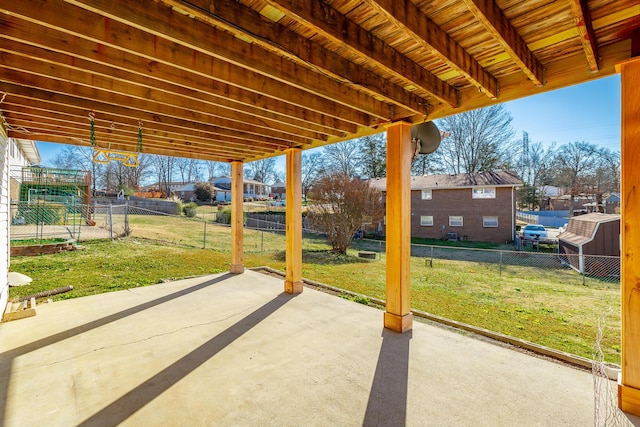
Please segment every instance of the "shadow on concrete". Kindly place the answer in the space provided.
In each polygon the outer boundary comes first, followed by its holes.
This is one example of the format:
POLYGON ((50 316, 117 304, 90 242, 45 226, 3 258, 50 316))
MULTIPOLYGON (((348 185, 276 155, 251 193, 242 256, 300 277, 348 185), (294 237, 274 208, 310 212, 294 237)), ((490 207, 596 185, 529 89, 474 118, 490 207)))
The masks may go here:
POLYGON ((412 337, 412 330, 401 334, 384 329, 382 333, 383 339, 364 419, 363 426, 402 426, 406 425, 407 409, 407 396, 410 341, 412 337))
POLYGON ((20 356, 91 330, 143 311, 223 281, 235 276, 229 272, 218 277, 144 303, 78 326, 55 334, 7 351, 0 353, 0 403, 0 425, 4 421, 6 412, 7 396, 13 360, 20 356))
POLYGON ((124 421, 130 416, 189 374, 280 308, 287 302, 291 300, 293 296, 283 293, 225 330, 135 388, 124 395, 78 425, 81 426, 96 426, 115 425, 124 421))

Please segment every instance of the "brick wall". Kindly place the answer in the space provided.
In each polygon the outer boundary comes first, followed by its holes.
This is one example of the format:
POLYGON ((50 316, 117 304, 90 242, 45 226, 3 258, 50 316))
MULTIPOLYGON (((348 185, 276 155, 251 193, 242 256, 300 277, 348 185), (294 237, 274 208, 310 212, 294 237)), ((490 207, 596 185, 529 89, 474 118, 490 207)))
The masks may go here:
POLYGON ((512 221, 513 210, 512 205, 512 188, 496 188, 496 199, 472 199, 472 189, 468 188, 460 189, 432 190, 432 200, 421 200, 421 191, 415 190, 411 192, 411 204, 412 208, 411 229, 411 237, 439 238, 443 237, 443 224, 444 226, 444 236, 448 232, 457 232, 459 240, 465 237, 469 240, 502 243, 513 240, 512 221), (483 227, 483 216, 498 216, 498 227, 483 227), (463 216, 463 227, 449 226, 449 215, 463 216), (420 226, 421 215, 428 215, 433 216, 433 226, 420 226))

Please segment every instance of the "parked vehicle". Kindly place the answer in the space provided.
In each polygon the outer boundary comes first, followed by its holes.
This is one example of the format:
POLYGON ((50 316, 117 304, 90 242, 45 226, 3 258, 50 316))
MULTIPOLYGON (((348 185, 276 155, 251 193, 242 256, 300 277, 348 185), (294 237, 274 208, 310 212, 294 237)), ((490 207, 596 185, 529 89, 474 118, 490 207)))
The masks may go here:
POLYGON ((533 224, 529 224, 524 227, 523 232, 523 237, 525 240, 538 241, 547 241, 548 237, 547 231, 543 225, 533 224))

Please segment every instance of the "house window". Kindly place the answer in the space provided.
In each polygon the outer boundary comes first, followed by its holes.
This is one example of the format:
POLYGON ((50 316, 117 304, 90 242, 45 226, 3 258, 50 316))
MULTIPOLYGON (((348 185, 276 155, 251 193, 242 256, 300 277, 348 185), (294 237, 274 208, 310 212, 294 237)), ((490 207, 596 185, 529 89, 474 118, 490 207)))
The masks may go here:
POLYGON ((449 226, 456 227, 462 227, 463 225, 463 216, 449 216, 449 226))
POLYGON ((496 198, 496 188, 494 187, 479 187, 477 188, 473 188, 472 193, 472 198, 475 199, 491 199, 496 198))
POLYGON ((498 227, 498 216, 483 216, 483 227, 498 227))
POLYGON ((421 216, 420 219, 420 225, 423 226, 433 226, 433 216, 421 216))
POLYGON ((421 199, 424 200, 431 200, 432 198, 432 189, 422 189, 421 195, 421 199))

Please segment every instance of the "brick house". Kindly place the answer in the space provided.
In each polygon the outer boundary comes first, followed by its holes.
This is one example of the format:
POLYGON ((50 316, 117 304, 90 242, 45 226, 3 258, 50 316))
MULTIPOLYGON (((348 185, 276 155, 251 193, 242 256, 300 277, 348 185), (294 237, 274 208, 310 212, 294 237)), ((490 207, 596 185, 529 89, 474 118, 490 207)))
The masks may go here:
MULTIPOLYGON (((524 184, 514 172, 486 172, 471 174, 446 174, 415 176, 411 178, 411 237, 418 237, 440 239, 454 239, 502 243, 513 240, 515 236, 516 189, 524 184)), ((371 185, 383 191, 386 191, 386 178, 370 179, 371 185)))

